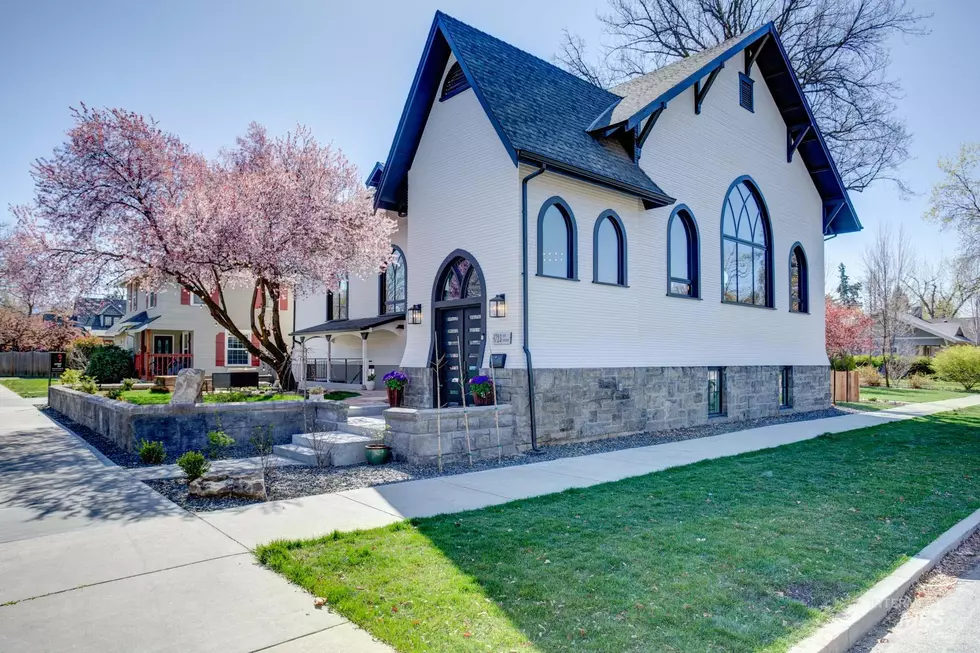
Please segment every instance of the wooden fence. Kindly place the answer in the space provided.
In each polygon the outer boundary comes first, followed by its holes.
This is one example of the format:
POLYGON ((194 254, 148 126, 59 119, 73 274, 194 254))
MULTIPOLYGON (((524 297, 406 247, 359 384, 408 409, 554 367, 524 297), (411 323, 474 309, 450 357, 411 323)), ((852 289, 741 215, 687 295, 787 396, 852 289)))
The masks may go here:
POLYGON ((855 402, 859 401, 860 389, 860 379, 857 371, 831 371, 831 379, 832 401, 836 403, 837 401, 848 402, 855 402))
POLYGON ((50 353, 46 352, 31 351, 29 352, 0 352, 0 376, 44 377, 48 376, 50 353))

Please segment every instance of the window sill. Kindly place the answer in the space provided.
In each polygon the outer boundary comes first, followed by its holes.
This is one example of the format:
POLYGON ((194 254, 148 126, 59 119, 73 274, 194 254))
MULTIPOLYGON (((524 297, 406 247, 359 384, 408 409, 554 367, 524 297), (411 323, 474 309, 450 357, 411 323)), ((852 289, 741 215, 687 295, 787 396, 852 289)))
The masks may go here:
POLYGON ((716 419, 726 418, 727 417, 727 413, 718 413, 714 414, 709 414, 708 417, 709 420, 716 419))
POLYGON ((806 315, 810 315, 810 311, 798 311, 790 310, 789 313, 794 314, 806 315))
POLYGON ((665 296, 677 298, 701 301, 702 299, 701 297, 697 296, 686 295, 668 292, 665 296))
POLYGON ((535 276, 540 278, 553 279, 567 281, 572 281, 577 282, 581 280, 576 277, 569 277, 548 275, 540 273, 536 273, 535 276))
POLYGON ((727 305, 740 306, 750 308, 760 309, 767 310, 771 310, 773 311, 777 309, 772 306, 762 306, 753 304, 749 304, 738 302, 734 302, 722 300, 721 304, 727 305))
POLYGON ((606 282, 594 280, 591 282, 594 284, 614 287, 625 288, 631 287, 627 284, 623 284, 606 282))
POLYGON ((791 405, 787 405, 789 406, 779 406, 779 410, 782 412, 785 412, 793 410, 793 406, 791 405))

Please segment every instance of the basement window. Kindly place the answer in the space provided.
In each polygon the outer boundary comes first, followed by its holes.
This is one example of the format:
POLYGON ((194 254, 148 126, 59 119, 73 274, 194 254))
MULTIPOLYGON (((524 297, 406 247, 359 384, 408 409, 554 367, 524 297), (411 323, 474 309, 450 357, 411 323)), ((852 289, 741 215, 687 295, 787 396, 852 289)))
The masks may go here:
POLYGON ((743 73, 739 73, 739 98, 740 106, 754 113, 754 81, 749 77, 743 73))

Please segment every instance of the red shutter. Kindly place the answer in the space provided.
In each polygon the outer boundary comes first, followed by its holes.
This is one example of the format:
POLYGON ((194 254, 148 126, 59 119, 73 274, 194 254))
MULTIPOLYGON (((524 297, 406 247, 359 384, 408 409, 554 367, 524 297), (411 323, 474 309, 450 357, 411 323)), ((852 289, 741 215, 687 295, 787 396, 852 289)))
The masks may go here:
POLYGON ((215 364, 217 367, 221 367, 225 366, 225 335, 222 331, 216 334, 215 341, 215 364))
POLYGON ((215 303, 219 303, 220 297, 219 291, 216 287, 211 293, 211 298, 215 303))
MULTIPOLYGON (((252 346, 259 347, 259 340, 253 332, 250 339, 252 346)), ((255 367, 259 366, 260 362, 258 356, 252 355, 251 358, 251 366, 255 366, 255 367)))
POLYGON ((279 310, 281 311, 288 310, 288 290, 283 289, 281 293, 279 300, 279 310))
POLYGON ((264 302, 264 293, 260 292, 257 292, 255 298, 254 308, 259 309, 263 308, 264 302))
POLYGON ((181 290, 181 294, 180 303, 183 305, 187 305, 191 304, 190 293, 187 289, 182 287, 181 290))

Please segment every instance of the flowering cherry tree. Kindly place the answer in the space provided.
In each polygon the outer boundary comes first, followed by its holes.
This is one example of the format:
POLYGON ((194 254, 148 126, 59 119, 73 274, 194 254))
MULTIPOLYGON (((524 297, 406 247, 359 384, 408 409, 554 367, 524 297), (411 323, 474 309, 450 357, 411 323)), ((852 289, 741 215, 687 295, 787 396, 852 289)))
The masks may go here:
POLYGON ((216 322, 236 337, 251 354, 276 369, 285 388, 295 385, 289 365, 290 346, 283 328, 278 299, 291 290, 300 293, 314 287, 336 289, 343 276, 377 274, 391 257, 390 234, 395 228, 392 220, 374 212, 370 193, 361 184, 357 170, 337 149, 320 145, 305 127, 272 139, 261 126, 253 123, 233 147, 211 161, 194 152, 176 136, 162 130, 155 121, 129 111, 92 109, 83 105, 73 112, 74 125, 50 159, 39 159, 32 170, 36 192, 34 206, 17 208, 19 231, 29 235, 66 270, 74 270, 103 281, 137 280, 148 289, 172 282, 199 297, 216 322), (231 288, 251 288, 252 300, 253 307, 248 328, 231 320, 225 293, 231 288))
POLYGON ((874 321, 871 317, 865 314, 861 308, 842 304, 827 296, 826 301, 826 347, 828 355, 832 359, 855 354, 862 350, 871 348, 871 331, 874 321))

